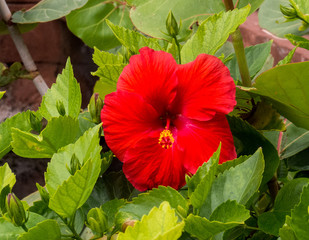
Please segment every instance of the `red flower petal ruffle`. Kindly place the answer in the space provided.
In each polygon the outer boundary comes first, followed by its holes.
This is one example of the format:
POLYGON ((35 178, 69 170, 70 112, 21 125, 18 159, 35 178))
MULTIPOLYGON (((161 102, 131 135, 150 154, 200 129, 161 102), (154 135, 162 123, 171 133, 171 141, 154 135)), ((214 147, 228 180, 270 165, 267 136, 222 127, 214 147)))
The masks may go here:
POLYGON ((177 139, 177 143, 180 148, 184 148, 185 157, 184 158, 184 166, 190 173, 194 174, 198 168, 200 166, 205 162, 207 162, 219 146, 221 141, 221 151, 219 161, 219 163, 234 159, 237 157, 232 136, 227 119, 224 114, 216 114, 213 119, 206 121, 199 121, 190 119, 183 117, 179 117, 175 122, 175 126, 178 130, 177 139))
POLYGON ((174 103, 173 108, 178 110, 186 117, 202 121, 206 121, 212 118, 217 113, 227 114, 232 111, 236 103, 235 98, 236 90, 234 82, 230 75, 228 68, 216 57, 210 55, 202 54, 197 57, 195 61, 183 65, 179 65, 178 69, 176 73, 178 78, 177 96, 174 103))
POLYGON ((101 113, 101 119, 103 123, 103 126, 106 143, 119 160, 123 162, 123 155, 127 149, 134 146, 139 140, 145 136, 151 136, 152 131, 163 128, 158 121, 159 117, 157 111, 140 96, 137 94, 131 92, 119 91, 119 90, 110 94, 105 97, 105 103, 101 113))
POLYGON ((130 58, 130 63, 124 69, 119 78, 117 86, 117 90, 122 90, 136 93, 140 95, 160 113, 165 111, 170 103, 174 100, 176 93, 177 80, 175 75, 175 71, 177 67, 177 63, 173 58, 171 54, 161 51, 155 51, 147 47, 145 47, 140 50, 140 55, 135 55, 130 58))
MULTIPOLYGON (((158 137, 145 137, 136 144, 134 148, 129 148, 125 156, 125 160, 123 166, 124 173, 133 186, 138 190, 143 191, 157 187, 160 185, 169 186, 178 189, 185 185, 185 175, 186 173, 183 164, 184 156, 182 151, 174 144, 172 148, 164 149, 158 144, 158 137)), ((156 133, 159 137, 160 132, 156 133)))

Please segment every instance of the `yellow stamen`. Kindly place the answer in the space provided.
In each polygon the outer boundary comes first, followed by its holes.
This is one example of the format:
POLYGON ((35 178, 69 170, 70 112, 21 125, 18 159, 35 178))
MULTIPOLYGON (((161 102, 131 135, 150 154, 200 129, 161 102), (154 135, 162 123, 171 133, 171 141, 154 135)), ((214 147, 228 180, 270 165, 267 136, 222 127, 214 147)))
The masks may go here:
POLYGON ((161 147, 165 149, 169 149, 173 144, 175 140, 174 139, 172 134, 170 130, 166 129, 168 128, 166 126, 165 128, 160 134, 160 136, 158 142, 161 146, 161 147))

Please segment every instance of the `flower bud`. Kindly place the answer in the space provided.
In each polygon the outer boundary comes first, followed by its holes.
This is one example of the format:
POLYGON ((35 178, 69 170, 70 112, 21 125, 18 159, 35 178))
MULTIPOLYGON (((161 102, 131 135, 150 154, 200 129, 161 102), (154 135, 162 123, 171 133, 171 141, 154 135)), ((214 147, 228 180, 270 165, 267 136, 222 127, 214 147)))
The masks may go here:
POLYGON ((174 38, 178 35, 179 31, 179 28, 176 20, 172 12, 173 11, 170 11, 166 20, 166 28, 168 32, 168 34, 174 38))
POLYGON ((62 116, 63 116, 67 113, 66 112, 64 105, 62 101, 58 100, 56 103, 56 107, 58 111, 58 113, 62 116))
POLYGON ((297 13, 295 9, 291 6, 292 7, 286 7, 282 5, 280 5, 280 9, 285 18, 289 19, 293 19, 297 18, 297 13))
POLYGON ((79 161, 79 160, 75 154, 73 154, 70 161, 70 168, 67 164, 66 167, 68 171, 69 171, 71 175, 74 175, 76 172, 77 171, 81 169, 81 165, 79 161))
POLYGON ((30 122, 32 129, 39 133, 41 131, 42 127, 41 121, 39 119, 33 112, 30 112, 30 122))
POLYGON ((24 225, 27 221, 29 219, 27 219, 23 204, 22 203, 14 194, 8 193, 6 204, 7 214, 11 221, 15 226, 20 226, 24 225))
POLYGON ((93 208, 88 212, 87 217, 87 221, 86 225, 93 231, 96 233, 101 235, 102 236, 103 234, 107 229, 108 228, 107 223, 107 217, 104 211, 100 208, 93 208))
POLYGON ((42 200, 47 204, 49 203, 50 196, 49 195, 49 194, 44 187, 40 186, 37 182, 36 185, 42 200))
POLYGON ((101 98, 100 98, 98 93, 94 93, 92 96, 88 105, 88 109, 91 116, 93 122, 98 123, 102 122, 101 121, 100 114, 101 116, 101 111, 103 107, 103 102, 101 98))

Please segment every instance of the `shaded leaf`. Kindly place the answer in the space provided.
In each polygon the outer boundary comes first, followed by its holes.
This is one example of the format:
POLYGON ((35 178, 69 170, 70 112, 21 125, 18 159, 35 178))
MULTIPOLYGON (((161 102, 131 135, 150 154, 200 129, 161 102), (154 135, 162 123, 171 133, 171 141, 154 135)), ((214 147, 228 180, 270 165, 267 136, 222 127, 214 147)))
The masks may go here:
MULTIPOLYGON (((267 59, 270 54, 271 49, 272 41, 270 41, 265 43, 259 44, 245 48, 245 55, 246 57, 249 70, 250 77, 253 79, 255 76, 261 69, 264 65, 267 59)), ((240 80, 241 80, 240 71, 239 73, 239 68, 235 54, 234 52, 230 57, 232 57, 232 60, 228 61, 226 64, 230 71, 231 75, 235 81, 240 80)))
MULTIPOLYGON (((16 25, 18 29, 21 33, 25 33, 32 30, 33 29, 38 25, 36 24, 16 24, 16 25)), ((3 20, 0 20, 0 35, 4 35, 9 34, 9 32, 7 26, 3 20)))
MULTIPOLYGON (((190 198, 191 203, 194 208, 199 210, 204 203, 207 197, 212 186, 212 184, 216 177, 218 164, 220 155, 221 145, 220 145, 217 151, 216 151, 208 162, 203 164, 201 168, 205 168, 207 169, 203 177, 197 185, 191 195, 190 198)), ((189 196, 190 194, 190 190, 192 183, 191 185, 189 180, 189 183, 187 183, 189 191, 189 196)), ((193 181, 197 181, 194 178, 193 181)))
POLYGON ((272 105, 263 100, 262 101, 257 103, 255 110, 252 115, 248 118, 246 120, 254 127, 258 130, 270 131, 272 130, 281 131, 285 131, 286 127, 280 114, 278 114, 276 110, 272 107, 272 105))
POLYGON ((286 216, 291 216, 291 209, 293 209, 295 205, 299 203, 302 192, 304 186, 308 185, 309 179, 301 178, 297 178, 299 179, 294 179, 283 186, 280 190, 275 200, 274 207, 272 212, 266 212, 260 215, 258 219, 258 224, 260 229, 265 232, 279 237, 279 230, 285 222, 286 216))
POLYGON ((309 62, 300 62, 302 63, 297 63, 278 66, 262 74, 257 78, 253 87, 248 90, 251 92, 266 97, 280 113, 291 121, 297 126, 309 129, 309 110, 308 106, 309 100, 309 86, 306 81, 309 77, 309 72, 304 70, 309 67, 309 62))
POLYGON ((38 135, 19 130, 20 129, 14 128, 12 130, 12 140, 11 144, 13 148, 13 152, 20 156, 27 158, 51 158, 53 154, 57 152, 60 148, 65 146, 76 141, 79 136, 79 128, 78 121, 69 117, 65 117, 61 116, 57 118, 52 118, 48 123, 45 129, 38 135))
POLYGON ((81 93, 79 84, 74 77, 73 70, 69 57, 66 64, 66 65, 61 74, 58 75, 56 82, 46 93, 43 97, 39 110, 43 117, 49 120, 53 117, 57 117, 60 116, 59 110, 57 108, 57 103, 62 103, 64 107, 65 111, 65 115, 70 116, 73 118, 77 118, 80 112, 81 104, 81 93))
MULTIPOLYGON (((218 210, 218 214, 222 214, 221 210, 225 209, 225 210, 228 215, 230 209, 227 211, 226 207, 231 205, 235 208, 230 212, 234 214, 229 216, 227 222, 211 221, 203 217, 198 216, 190 214, 188 218, 185 219, 185 231, 189 232, 192 236, 196 237, 201 240, 205 240, 209 239, 219 233, 227 230, 244 223, 245 220, 249 218, 249 211, 242 206, 237 204, 236 201, 229 201, 222 204, 222 209, 218 210)), ((223 218, 221 216, 217 218, 223 218)), ((218 207, 221 208, 221 206, 218 207)))
POLYGON ((264 161, 262 151, 260 148, 256 153, 249 158, 244 162, 223 172, 223 173, 218 175, 218 176, 214 181, 210 192, 200 211, 200 216, 204 217, 209 218, 214 211, 219 205, 228 200, 236 200, 237 203, 242 204, 246 204, 247 202, 258 189, 260 185, 262 180, 262 176, 264 168, 264 161))
POLYGON ((73 10, 81 7, 86 4, 87 0, 42 0, 32 8, 26 11, 21 10, 16 12, 12 15, 12 21, 15 23, 27 23, 48 22, 60 18, 67 15, 73 10))
POLYGON ((67 16, 66 17, 68 27, 72 33, 80 38, 90 47, 96 47, 102 50, 107 50, 115 47, 120 45, 117 39, 107 25, 105 20, 108 19, 115 24, 121 26, 128 28, 132 28, 132 24, 129 17, 129 13, 128 8, 125 4, 117 2, 102 2, 102 0, 91 0, 85 5, 81 8, 74 11, 67 16))
POLYGON ((177 240, 181 236, 184 225, 183 221, 178 224, 178 218, 175 214, 175 210, 171 208, 168 202, 162 202, 159 207, 160 208, 155 207, 151 210, 147 216, 143 216, 140 222, 136 222, 133 227, 129 226, 124 233, 120 232, 117 239, 120 240, 164 240, 177 240))
POLYGON ((232 117, 228 117, 228 119, 234 139, 236 150, 238 155, 250 155, 254 153, 259 147, 262 147, 264 157, 265 165, 265 169, 263 175, 262 185, 266 184, 272 177, 277 168, 279 164, 279 157, 277 151, 273 145, 259 132, 248 123, 238 118, 232 117))
POLYGON ((234 11, 222 12, 210 17, 203 22, 199 27, 197 31, 183 46, 181 50, 182 63, 186 63, 194 60, 199 54, 204 53, 212 55, 225 43, 231 33, 235 31, 239 25, 245 21, 248 14, 250 10, 250 6, 246 7, 238 10, 238 9, 232 10, 234 11))
POLYGON ((299 204, 292 210, 291 214, 290 225, 294 232, 297 238, 297 239, 301 239, 305 240, 309 239, 309 221, 308 223, 309 215, 308 209, 309 195, 309 187, 307 184, 307 186, 303 188, 303 192, 302 192, 299 204))
POLYGON ((106 214, 107 216, 107 221, 108 221, 107 225, 110 230, 115 224, 115 216, 119 210, 126 202, 124 199, 114 199, 112 200, 107 202, 102 205, 101 207, 106 214))

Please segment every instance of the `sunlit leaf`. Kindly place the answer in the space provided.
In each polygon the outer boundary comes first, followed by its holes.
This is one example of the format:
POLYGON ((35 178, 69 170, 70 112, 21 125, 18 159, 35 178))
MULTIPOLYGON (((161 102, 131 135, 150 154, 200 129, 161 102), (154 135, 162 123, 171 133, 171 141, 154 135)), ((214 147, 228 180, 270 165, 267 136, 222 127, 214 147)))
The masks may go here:
POLYGON ((134 226, 132 227, 129 226, 124 233, 119 233, 117 240, 177 240, 181 236, 184 225, 183 221, 178 224, 178 218, 175 214, 175 210, 171 208, 168 202, 162 202, 159 207, 160 208, 155 207, 150 211, 148 215, 142 217, 141 222, 136 222, 134 226))
POLYGON ((73 10, 81 7, 86 4, 87 0, 42 0, 37 4, 30 9, 26 11, 23 10, 15 12, 12 16, 12 21, 15 23, 27 23, 48 22, 60 18, 67 15, 73 10))
POLYGON ((182 63, 186 63, 194 60, 199 54, 204 53, 213 55, 226 41, 231 33, 235 31, 238 27, 241 24, 245 21, 248 14, 250 10, 250 5, 241 9, 236 9, 232 11, 224 12, 215 15, 210 17, 201 24, 198 29, 196 33, 184 44, 181 50, 182 63))
POLYGON ((70 116, 73 118, 77 118, 80 112, 81 104, 81 93, 79 84, 74 77, 73 70, 70 60, 68 58, 66 65, 61 74, 58 75, 56 82, 46 93, 43 97, 41 105, 39 110, 43 117, 49 120, 53 117, 57 117, 60 116, 59 110, 57 108, 57 103, 62 103, 64 107, 65 111, 65 115, 70 116))

